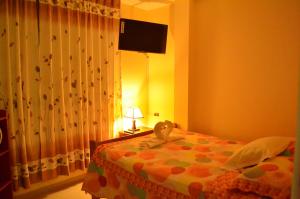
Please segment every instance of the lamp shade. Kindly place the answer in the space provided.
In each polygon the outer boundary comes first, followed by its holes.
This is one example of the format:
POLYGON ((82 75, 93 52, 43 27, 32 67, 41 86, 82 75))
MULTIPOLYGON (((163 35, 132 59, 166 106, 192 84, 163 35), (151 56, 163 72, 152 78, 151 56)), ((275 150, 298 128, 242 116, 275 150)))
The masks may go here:
POLYGON ((125 115, 125 117, 133 119, 143 118, 142 112, 141 112, 140 108, 136 107, 131 107, 127 108, 125 115))

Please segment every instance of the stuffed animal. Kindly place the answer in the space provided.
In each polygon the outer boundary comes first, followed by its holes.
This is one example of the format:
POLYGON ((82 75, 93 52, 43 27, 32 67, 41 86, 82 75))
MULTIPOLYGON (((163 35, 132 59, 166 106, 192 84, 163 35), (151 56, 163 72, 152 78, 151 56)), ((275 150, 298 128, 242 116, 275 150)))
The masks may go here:
POLYGON ((154 132, 158 139, 161 139, 165 141, 168 141, 169 136, 172 131, 173 127, 173 123, 167 120, 164 121, 166 122, 159 122, 155 125, 154 130, 154 132))

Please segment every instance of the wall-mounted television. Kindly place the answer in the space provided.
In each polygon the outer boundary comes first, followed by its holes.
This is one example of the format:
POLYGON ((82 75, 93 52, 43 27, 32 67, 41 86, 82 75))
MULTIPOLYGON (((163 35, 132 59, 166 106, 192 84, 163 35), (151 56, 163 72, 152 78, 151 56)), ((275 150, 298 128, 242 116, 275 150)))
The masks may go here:
POLYGON ((118 46, 119 50, 139 51, 142 52, 161 53, 165 53, 166 49, 167 35, 168 27, 167 25, 147 22, 122 18, 120 19, 119 42, 118 46))

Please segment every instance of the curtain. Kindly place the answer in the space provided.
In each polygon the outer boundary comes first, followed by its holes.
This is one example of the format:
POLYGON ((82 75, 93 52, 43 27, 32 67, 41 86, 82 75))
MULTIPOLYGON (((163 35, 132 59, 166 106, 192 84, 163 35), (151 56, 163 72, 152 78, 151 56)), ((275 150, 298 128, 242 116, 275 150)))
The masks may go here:
POLYGON ((0 104, 8 110, 9 118, 8 122, 9 128, 11 164, 15 190, 20 186, 28 187, 33 183, 50 179, 60 175, 66 175, 77 169, 84 169, 90 160, 89 145, 89 140, 104 140, 114 137, 114 133, 118 130, 121 114, 121 82, 119 61, 116 49, 116 40, 118 31, 120 0, 114 0, 23 0, 0 0, 0 104))

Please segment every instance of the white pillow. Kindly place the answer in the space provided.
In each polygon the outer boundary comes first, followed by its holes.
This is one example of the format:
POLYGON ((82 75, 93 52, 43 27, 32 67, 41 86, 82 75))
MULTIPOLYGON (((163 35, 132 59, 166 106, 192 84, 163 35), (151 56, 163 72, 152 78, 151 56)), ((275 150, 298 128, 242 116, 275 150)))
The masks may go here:
POLYGON ((288 137, 284 137, 275 136, 271 137, 266 137, 257 139, 243 146, 234 153, 225 163, 223 167, 223 168, 228 169, 238 169, 250 166, 255 165, 265 160, 265 159, 274 157, 279 154, 287 148, 290 143, 293 139, 294 138, 288 137))

